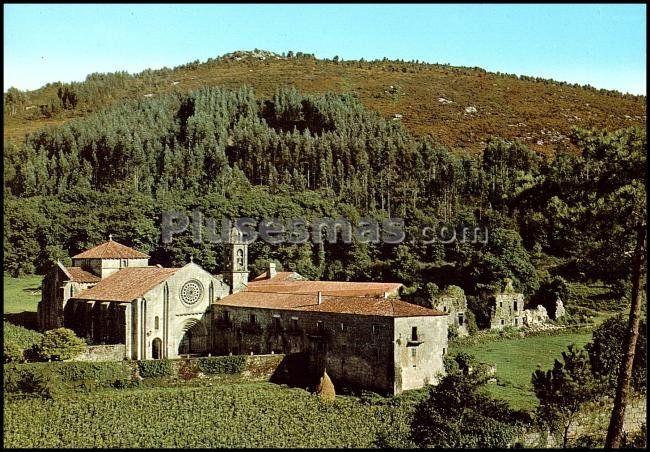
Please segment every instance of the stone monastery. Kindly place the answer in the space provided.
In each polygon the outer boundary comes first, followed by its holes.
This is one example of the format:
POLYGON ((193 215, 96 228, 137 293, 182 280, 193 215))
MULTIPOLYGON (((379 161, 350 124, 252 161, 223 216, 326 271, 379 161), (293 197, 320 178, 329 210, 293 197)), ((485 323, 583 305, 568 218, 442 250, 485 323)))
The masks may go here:
POLYGON ((38 307, 38 318, 41 329, 67 327, 96 344, 124 344, 125 359, 137 360, 211 355, 283 353, 289 356, 301 354, 309 357, 307 362, 326 370, 333 381, 393 394, 435 383, 444 370, 443 359, 447 349, 448 316, 445 312, 416 305, 397 299, 401 283, 383 283, 311 281, 294 272, 276 272, 274 264, 270 264, 267 271, 249 281, 247 244, 238 230, 233 227, 226 259, 226 273, 214 276, 192 261, 179 269, 149 265, 149 256, 110 239, 106 242, 72 257, 72 266, 66 267, 60 262, 46 274, 42 287, 42 299, 38 307))

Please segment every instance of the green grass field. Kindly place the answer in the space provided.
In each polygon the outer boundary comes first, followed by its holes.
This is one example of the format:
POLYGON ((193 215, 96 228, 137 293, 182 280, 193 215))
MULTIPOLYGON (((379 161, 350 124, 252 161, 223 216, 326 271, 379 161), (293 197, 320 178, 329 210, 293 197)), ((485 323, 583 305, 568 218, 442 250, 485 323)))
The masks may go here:
POLYGON ((3 279, 4 291, 4 298, 3 313, 36 312, 38 303, 40 299, 41 282, 43 277, 39 275, 32 275, 19 278, 14 278, 5 274, 3 279))
POLYGON ((474 345, 451 346, 449 351, 452 355, 461 351, 472 354, 481 362, 492 363, 496 364, 497 372, 497 384, 492 384, 488 386, 489 393, 496 398, 506 400, 514 408, 530 410, 537 406, 537 399, 532 390, 531 377, 538 365, 545 370, 551 368, 555 359, 561 357, 561 353, 566 350, 568 345, 572 343, 582 347, 592 339, 592 332, 587 330, 578 332, 567 332, 543 336, 532 336, 521 338, 496 340, 474 345))

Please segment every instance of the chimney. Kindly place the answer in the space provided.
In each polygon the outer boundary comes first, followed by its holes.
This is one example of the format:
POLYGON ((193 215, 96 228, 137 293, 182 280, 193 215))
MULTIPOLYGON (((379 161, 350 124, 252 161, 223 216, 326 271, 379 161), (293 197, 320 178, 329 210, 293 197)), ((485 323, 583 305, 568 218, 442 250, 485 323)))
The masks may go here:
POLYGON ((274 277, 277 273, 276 272, 276 264, 273 262, 269 262, 268 265, 268 277, 269 279, 274 277))
POLYGON ((317 300, 319 306, 322 302, 322 293, 323 292, 319 291, 317 293, 317 300))

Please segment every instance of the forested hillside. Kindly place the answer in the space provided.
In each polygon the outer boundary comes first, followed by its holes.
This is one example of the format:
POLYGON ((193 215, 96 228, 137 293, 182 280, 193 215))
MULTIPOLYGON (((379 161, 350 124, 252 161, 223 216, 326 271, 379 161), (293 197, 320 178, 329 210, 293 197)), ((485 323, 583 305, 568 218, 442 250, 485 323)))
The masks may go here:
POLYGON ((492 135, 523 142, 532 149, 552 154, 558 147, 578 151, 570 142, 571 127, 623 128, 635 125, 646 126, 646 98, 539 78, 487 72, 479 68, 456 67, 445 64, 427 64, 417 61, 342 61, 338 57, 328 60, 319 60, 308 54, 291 52, 281 55, 263 51, 236 52, 201 63, 197 61, 170 69, 147 70, 134 75, 123 72, 108 74, 90 74, 83 83, 51 83, 36 91, 24 92, 12 89, 5 96, 4 138, 21 142, 24 134, 48 125, 54 125, 101 110, 125 100, 155 98, 167 93, 184 93, 207 86, 221 86, 237 89, 244 84, 252 87, 259 96, 271 97, 280 86, 293 85, 304 94, 320 94, 330 91, 355 95, 366 108, 377 112, 385 118, 402 122, 411 133, 417 136, 429 135, 452 149, 464 149, 473 153, 480 152, 492 135))
POLYGON ((4 152, 5 179, 4 230, 5 270, 15 274, 45 271, 52 263, 105 240, 110 232, 118 241, 150 253, 154 264, 181 265, 193 254, 195 262, 216 273, 224 262, 220 245, 194 245, 189 231, 167 246, 160 243, 160 214, 171 209, 188 211, 198 206, 209 217, 344 217, 353 221, 363 216, 404 218, 408 233, 417 234, 425 227, 488 227, 488 243, 404 243, 398 246, 384 244, 268 245, 257 241, 251 248, 252 273, 261 272, 264 260, 273 259, 311 278, 354 280, 397 280, 409 285, 408 295, 421 302, 438 286, 454 283, 463 287, 470 296, 478 296, 508 277, 531 297, 550 299, 563 287, 563 278, 602 279, 622 293, 629 274, 629 251, 633 244, 624 218, 645 202, 646 135, 643 129, 633 128, 617 131, 572 130, 570 138, 579 153, 558 151, 551 156, 536 152, 521 143, 497 138, 489 139, 479 154, 453 150, 431 136, 413 136, 406 127, 365 108, 356 96, 334 93, 307 95, 285 86, 268 97, 246 86, 235 89, 211 88, 128 101, 57 127, 31 134, 21 143, 9 143, 4 152), (613 206, 621 219, 606 212, 613 206))

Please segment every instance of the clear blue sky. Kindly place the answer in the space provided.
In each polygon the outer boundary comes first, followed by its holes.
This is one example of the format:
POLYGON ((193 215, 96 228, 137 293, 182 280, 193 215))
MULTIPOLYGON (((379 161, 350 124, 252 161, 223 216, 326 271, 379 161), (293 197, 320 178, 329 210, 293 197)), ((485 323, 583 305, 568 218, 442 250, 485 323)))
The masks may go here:
POLYGON ((360 5, 70 5, 4 5, 4 88, 34 89, 48 82, 83 80, 88 73, 122 70, 137 72, 147 68, 171 67, 198 59, 202 61, 235 50, 267 49, 279 53, 290 50, 313 53, 320 58, 330 58, 336 55, 344 59, 402 58, 464 66, 478 66, 488 70, 545 77, 640 94, 646 93, 646 5, 360 5))

